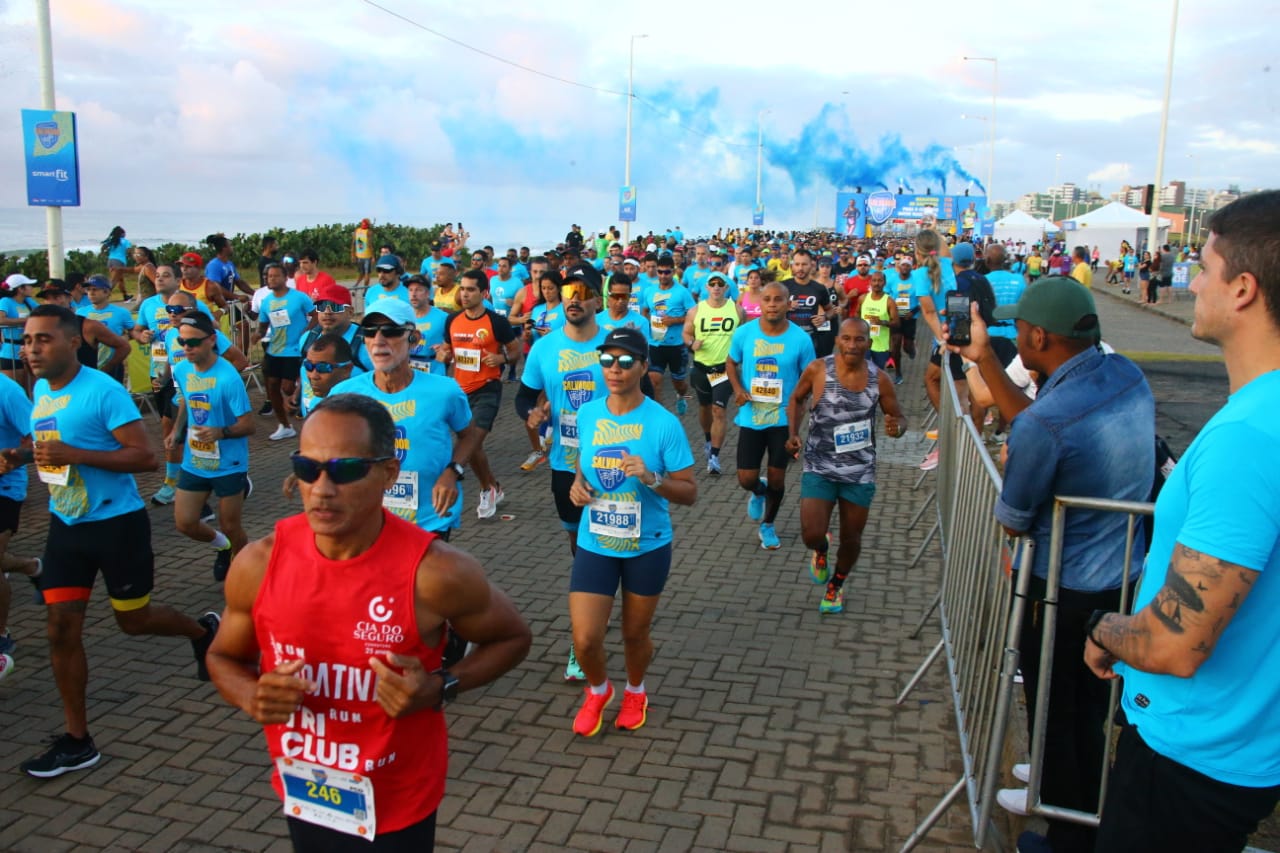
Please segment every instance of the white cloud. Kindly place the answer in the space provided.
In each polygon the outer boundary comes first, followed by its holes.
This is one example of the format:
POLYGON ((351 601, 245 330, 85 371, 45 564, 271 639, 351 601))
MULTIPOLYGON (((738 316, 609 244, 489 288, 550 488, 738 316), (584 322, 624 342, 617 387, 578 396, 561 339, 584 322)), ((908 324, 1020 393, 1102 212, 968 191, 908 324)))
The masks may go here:
POLYGON ((1133 169, 1129 163, 1109 163, 1088 174, 1086 179, 1090 183, 1126 183, 1131 180, 1133 169))

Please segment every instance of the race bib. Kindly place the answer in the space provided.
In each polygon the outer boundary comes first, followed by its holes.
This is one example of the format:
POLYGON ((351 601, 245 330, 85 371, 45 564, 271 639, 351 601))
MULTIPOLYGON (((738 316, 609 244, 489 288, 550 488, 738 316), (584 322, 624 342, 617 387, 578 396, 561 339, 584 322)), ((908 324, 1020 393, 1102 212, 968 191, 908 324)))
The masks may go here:
POLYGON ((69 482, 70 465, 64 466, 37 466, 37 471, 39 479, 47 485, 67 486, 69 482))
POLYGON ((219 442, 215 441, 200 441, 193 438, 189 438, 188 442, 193 458, 217 462, 220 458, 219 442))
POLYGON ((287 309, 277 309, 269 311, 269 325, 273 328, 288 326, 291 324, 291 319, 287 309))
POLYGON ((728 381, 727 373, 723 372, 707 374, 707 379, 711 387, 715 387, 723 383, 728 381))
POLYGON ((597 536, 625 539, 639 539, 641 530, 641 504, 637 501, 618 501, 602 499, 594 499, 589 508, 589 531, 597 536))
POLYGON ((578 429, 576 420, 577 416, 577 412, 562 412, 559 421, 559 432, 561 445, 565 447, 579 447, 579 440, 578 429))
POLYGON ((431 370, 431 361, 412 357, 410 359, 410 367, 420 372, 429 373, 431 370))
POLYGON ((376 833, 376 817, 372 781, 364 776, 300 760, 281 757, 275 760, 284 792, 284 811, 286 815, 316 825, 372 841, 376 833))
POLYGON ((907 311, 910 309, 910 296, 898 296, 895 300, 897 306, 900 310, 907 311))
POLYGON ((478 372, 481 368, 481 350, 472 348, 457 348, 453 350, 456 369, 471 372, 478 372))
POLYGON ((881 330, 881 326, 877 324, 869 324, 869 335, 873 337, 877 336, 881 330))
POLYGON ((662 340, 665 336, 667 332, 667 326, 661 322, 661 318, 653 318, 651 321, 651 334, 655 339, 662 340))
POLYGON ((402 470, 398 475, 396 483, 384 492, 383 506, 389 509, 397 509, 408 510, 416 512, 419 506, 418 489, 418 472, 402 470))
POLYGON ((782 379, 754 377, 750 385, 750 396, 753 402, 763 403, 782 404, 782 379))
POLYGON ((867 448, 872 445, 871 430, 871 422, 869 418, 840 425, 835 428, 834 433, 835 449, 837 453, 853 452, 867 448))
POLYGON ((816 319, 813 325, 814 330, 824 332, 830 330, 830 321, 825 314, 820 319, 816 319))
POLYGON ((150 351, 152 360, 158 363, 168 363, 168 352, 163 340, 153 339, 150 351))

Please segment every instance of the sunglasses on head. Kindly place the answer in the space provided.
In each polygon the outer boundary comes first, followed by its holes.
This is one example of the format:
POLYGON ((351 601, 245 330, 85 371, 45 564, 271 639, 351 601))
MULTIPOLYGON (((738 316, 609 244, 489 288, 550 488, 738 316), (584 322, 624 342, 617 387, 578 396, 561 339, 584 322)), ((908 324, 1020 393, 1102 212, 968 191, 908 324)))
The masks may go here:
POLYGON ((302 363, 303 368, 308 372, 315 372, 321 374, 330 374, 337 370, 351 365, 352 361, 347 361, 338 363, 330 362, 315 362, 304 359, 302 363))
POLYGON ((309 484, 317 481, 322 472, 326 472, 334 485, 343 485, 358 481, 366 477, 375 464, 394 459, 394 455, 369 458, 354 457, 334 458, 322 461, 309 458, 296 451, 289 456, 293 472, 298 479, 309 484))
POLYGON ((187 338, 177 337, 176 341, 180 347, 195 347, 200 345, 204 342, 209 339, 209 335, 196 338, 187 338))
POLYGON ((329 300, 323 300, 316 303, 316 310, 322 313, 340 313, 347 310, 348 306, 329 300))
POLYGON ((601 367, 605 369, 611 368, 616 364, 621 370, 629 370, 639 362, 638 358, 630 354, 626 354, 619 356, 607 353, 602 353, 599 357, 599 363, 601 367))
POLYGON ((374 338, 380 333, 387 338, 398 338, 403 336, 411 330, 405 326, 394 325, 390 324, 361 326, 361 335, 365 338, 374 338))

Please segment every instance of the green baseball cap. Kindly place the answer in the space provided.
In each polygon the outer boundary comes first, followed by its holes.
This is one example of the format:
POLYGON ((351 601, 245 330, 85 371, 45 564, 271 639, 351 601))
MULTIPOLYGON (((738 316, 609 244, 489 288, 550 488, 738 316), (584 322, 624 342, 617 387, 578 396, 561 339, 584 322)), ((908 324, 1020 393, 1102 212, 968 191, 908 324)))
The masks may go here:
POLYGON ((1065 337, 1083 339, 1097 339, 1100 335, 1096 306, 1090 291, 1074 279, 1062 276, 1052 276, 1041 279, 1027 288, 1016 305, 997 306, 992 313, 997 320, 1020 319, 1034 326, 1038 326, 1051 333, 1065 337))

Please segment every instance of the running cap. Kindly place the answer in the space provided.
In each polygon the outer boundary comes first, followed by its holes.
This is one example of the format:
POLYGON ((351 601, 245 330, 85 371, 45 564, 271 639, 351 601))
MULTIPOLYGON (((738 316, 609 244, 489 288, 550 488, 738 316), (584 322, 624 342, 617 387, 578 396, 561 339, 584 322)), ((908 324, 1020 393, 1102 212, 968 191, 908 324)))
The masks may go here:
POLYGON ((1038 326, 1051 333, 1065 337, 1081 339, 1094 339, 1101 336, 1095 303, 1090 291, 1072 278, 1061 276, 1050 276, 1030 285, 1016 305, 997 306, 992 314, 996 320, 1020 319, 1034 326, 1038 326))
POLYGON ((85 287, 96 287, 111 290, 112 286, 111 282, 105 276, 98 274, 89 277, 85 283, 85 287))
POLYGON ((596 349, 602 352, 611 348, 619 348, 647 362, 649 348, 647 339, 644 333, 639 330, 629 326, 622 326, 611 331, 596 349))
POLYGON ((443 257, 437 262, 437 266, 448 266, 456 269, 456 263, 453 258, 449 257, 443 257))
POLYGON ((361 326, 378 325, 373 321, 373 317, 382 317, 397 325, 416 325, 416 316, 412 307, 409 303, 395 297, 383 297, 367 308, 361 326))
POLYGON ((314 297, 314 301, 330 301, 341 305, 352 306, 350 291, 346 287, 336 284, 331 285, 327 285, 317 290, 314 297))
POLYGON ((728 286, 729 280, 725 274, 718 272, 713 272, 707 276, 706 281, 708 283, 713 279, 718 279, 723 282, 728 286))
POLYGON ((37 298, 44 299, 52 298, 66 295, 69 299, 71 292, 61 287, 51 286, 42 289, 36 293, 37 298))
POLYGON ((959 242, 951 249, 951 254, 953 265, 959 267, 970 267, 974 265, 975 259, 975 255, 973 245, 967 242, 959 242))
POLYGON ((400 262, 397 256, 393 254, 388 254, 380 257, 375 265, 375 269, 380 270, 386 270, 398 272, 401 268, 400 262))
POLYGON ((199 253, 193 251, 184 253, 180 257, 180 265, 187 266, 193 266, 198 267, 204 265, 202 257, 199 253))
POLYGON ((11 289, 23 286, 37 284, 36 280, 27 277, 20 273, 14 273, 5 278, 4 287, 11 289))
POLYGON ((202 313, 196 311, 181 318, 178 324, 180 328, 185 327, 189 327, 194 328, 208 335, 214 335, 216 331, 212 319, 202 313))

